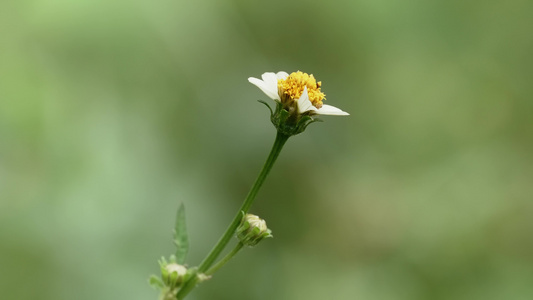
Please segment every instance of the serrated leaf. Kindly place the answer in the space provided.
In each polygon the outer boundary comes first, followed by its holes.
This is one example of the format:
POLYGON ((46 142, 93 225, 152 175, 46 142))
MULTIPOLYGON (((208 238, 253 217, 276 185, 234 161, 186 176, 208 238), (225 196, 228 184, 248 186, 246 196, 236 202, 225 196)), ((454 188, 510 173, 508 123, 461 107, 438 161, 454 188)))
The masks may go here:
POLYGON ((182 203, 178 209, 177 213, 175 226, 174 233, 174 243, 176 247, 176 251, 175 253, 176 259, 178 264, 184 264, 189 248, 189 243, 187 231, 186 229, 185 212, 184 204, 182 203))

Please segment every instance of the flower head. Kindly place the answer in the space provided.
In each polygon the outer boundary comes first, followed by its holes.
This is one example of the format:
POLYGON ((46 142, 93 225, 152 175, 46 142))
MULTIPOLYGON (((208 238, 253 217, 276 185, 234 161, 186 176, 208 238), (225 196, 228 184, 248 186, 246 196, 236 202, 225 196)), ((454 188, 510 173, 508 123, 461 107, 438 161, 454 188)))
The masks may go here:
POLYGON ((249 82, 255 85, 263 91, 270 98, 282 104, 282 108, 286 110, 290 113, 294 111, 299 114, 316 115, 314 114, 325 115, 349 115, 349 114, 333 106, 322 104, 325 99, 325 95, 321 90, 322 83, 314 78, 314 76, 300 71, 289 74, 282 71, 277 73, 267 72, 262 75, 262 80, 252 77, 248 78, 249 82))
POLYGON ((316 80, 314 76, 300 71, 289 74, 282 71, 277 73, 267 72, 262 75, 262 79, 252 77, 248 78, 249 82, 261 89, 268 97, 276 101, 276 108, 274 112, 266 102, 259 101, 268 106, 271 111, 271 120, 277 130, 285 135, 290 136, 298 134, 304 131, 309 124, 320 120, 313 117, 316 115, 349 115, 349 114, 335 107, 323 103, 325 99, 325 95, 321 90, 322 83, 316 80))

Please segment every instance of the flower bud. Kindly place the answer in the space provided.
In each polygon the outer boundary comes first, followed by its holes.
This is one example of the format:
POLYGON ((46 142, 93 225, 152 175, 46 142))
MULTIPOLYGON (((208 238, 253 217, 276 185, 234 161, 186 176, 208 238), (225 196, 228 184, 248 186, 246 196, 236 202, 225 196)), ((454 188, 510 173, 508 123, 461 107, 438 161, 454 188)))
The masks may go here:
POLYGON ((259 243, 263 238, 273 237, 271 234, 271 230, 267 228, 266 222, 262 219, 255 215, 251 214, 244 215, 240 224, 236 231, 237 236, 240 241, 245 245, 252 247, 259 243))
POLYGON ((187 274, 188 269, 184 266, 176 263, 172 256, 170 261, 172 262, 168 263, 163 258, 160 262, 161 272, 161 277, 165 285, 172 288, 180 287, 184 281, 184 278, 187 274))

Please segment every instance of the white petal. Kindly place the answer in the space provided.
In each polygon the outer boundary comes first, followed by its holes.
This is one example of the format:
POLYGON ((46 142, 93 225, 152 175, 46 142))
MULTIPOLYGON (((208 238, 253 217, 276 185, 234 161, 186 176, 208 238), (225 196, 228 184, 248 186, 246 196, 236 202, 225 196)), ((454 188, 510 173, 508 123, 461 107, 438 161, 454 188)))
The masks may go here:
POLYGON ((326 105, 324 104, 321 108, 316 111, 317 114, 326 115, 338 115, 340 116, 345 115, 349 115, 349 113, 345 112, 340 109, 330 105, 326 105))
POLYGON ((276 76, 278 80, 281 79, 281 80, 285 80, 289 75, 289 74, 283 71, 281 71, 277 73, 276 76))
POLYGON ((275 84, 277 88, 277 78, 275 73, 271 72, 267 72, 263 74, 262 73, 262 78, 265 83, 270 86, 275 84))
POLYGON ((304 87, 304 90, 301 96, 298 100, 298 110, 300 114, 301 114, 307 111, 313 111, 317 114, 326 115, 349 115, 349 113, 343 111, 333 106, 324 104, 320 109, 318 109, 312 105, 312 104, 309 99, 308 94, 307 87, 304 87))
POLYGON ((313 110, 314 111, 318 110, 312 105, 312 104, 309 99, 308 94, 307 87, 304 87, 304 90, 302 94, 298 100, 297 104, 299 113, 301 114, 307 111, 313 110))
POLYGON ((259 88, 270 98, 274 100, 280 101, 279 95, 278 94, 277 81, 275 76, 274 73, 270 73, 274 75, 275 84, 272 83, 272 78, 264 75, 268 73, 264 73, 262 77, 267 79, 267 81, 251 77, 247 80, 259 88))

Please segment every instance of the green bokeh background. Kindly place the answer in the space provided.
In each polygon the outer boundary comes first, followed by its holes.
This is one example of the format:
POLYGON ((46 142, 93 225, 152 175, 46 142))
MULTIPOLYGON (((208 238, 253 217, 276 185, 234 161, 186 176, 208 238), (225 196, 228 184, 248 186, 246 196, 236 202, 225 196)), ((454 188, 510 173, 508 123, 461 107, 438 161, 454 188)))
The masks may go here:
POLYGON ((192 294, 190 299, 293 299, 436 300, 443 299, 524 300, 533 298, 533 56, 533 2, 525 0, 497 1, 395 1, 391 0, 321 1, 200 1, 8 0, 0 2, 0 299, 156 299, 157 293, 146 284, 148 275, 158 272, 157 258, 172 254, 171 232, 178 203, 185 202, 191 239, 190 265, 199 263, 232 218, 265 159, 275 134, 266 109, 255 100, 267 98, 246 80, 268 71, 306 71, 321 79, 329 103, 351 113, 350 117, 325 117, 325 123, 312 124, 305 133, 290 139, 251 210, 267 220, 275 238, 245 251, 192 294))

